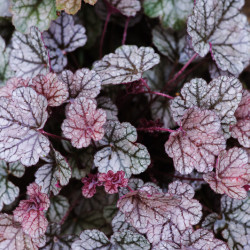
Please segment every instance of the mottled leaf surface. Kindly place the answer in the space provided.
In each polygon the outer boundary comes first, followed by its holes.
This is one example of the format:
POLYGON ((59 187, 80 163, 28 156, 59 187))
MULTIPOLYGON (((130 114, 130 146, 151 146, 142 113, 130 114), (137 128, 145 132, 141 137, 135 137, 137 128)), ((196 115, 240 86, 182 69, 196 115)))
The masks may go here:
POLYGON ((245 67, 245 63, 249 61, 250 57, 250 31, 247 19, 243 14, 240 14, 240 10, 244 4, 244 0, 197 0, 194 9, 193 14, 189 17, 187 30, 192 39, 192 44, 195 51, 202 57, 203 57, 210 51, 214 60, 221 70, 227 70, 233 74, 240 74, 245 67))
POLYGON ((47 194, 50 194, 50 192, 54 193, 54 196, 58 194, 61 188, 61 186, 63 186, 67 185, 71 177, 71 169, 64 157, 57 151, 52 148, 49 155, 45 158, 42 159, 46 162, 43 166, 39 168, 35 174, 36 179, 35 182, 42 187, 42 191, 47 194))
POLYGON ((107 121, 112 120, 118 120, 118 110, 117 106, 113 103, 111 99, 107 97, 102 96, 98 98, 97 99, 98 107, 102 109, 106 112, 106 117, 107 121))
POLYGON ((80 10, 81 6, 81 0, 56 0, 56 8, 59 10, 64 10, 66 13, 74 15, 75 14, 80 10))
POLYGON ((50 143, 48 139, 38 131, 42 129, 48 117, 47 108, 47 101, 45 97, 36 93, 32 88, 26 87, 20 87, 14 91, 11 98, 0 97, 0 157, 5 160, 11 162, 20 160, 23 165, 30 166, 36 164, 40 157, 46 156, 49 152, 49 147, 50 143))
POLYGON ((5 204, 8 205, 12 203, 19 194, 19 188, 15 186, 12 182, 8 180, 8 175, 10 174, 17 177, 22 177, 25 171, 24 167, 20 162, 8 163, 2 160, 0 162, 0 212, 5 204))
POLYGON ((32 238, 27 234, 24 233, 20 224, 14 221, 13 217, 12 215, 4 214, 0 214, 0 249, 12 249, 19 250, 28 249, 37 250, 45 244, 44 238, 32 238))
POLYGON ((201 110, 198 108, 190 108, 185 114, 182 120, 181 119, 182 129, 170 134, 169 140, 165 143, 165 150, 168 155, 173 158, 174 164, 176 170, 183 174, 188 174, 192 172, 194 168, 199 172, 208 172, 212 170, 215 164, 215 158, 219 154, 221 150, 225 149, 226 143, 221 130, 220 121, 217 115, 213 111, 205 110, 201 110))
POLYGON ((93 70, 90 70, 86 68, 82 68, 73 73, 69 70, 65 70, 61 73, 60 78, 67 86, 70 98, 83 97, 85 97, 90 99, 94 99, 100 92, 101 86, 101 79, 99 75, 93 70))
POLYGON ((12 7, 11 7, 13 15, 12 21, 15 26, 17 30, 23 33, 28 33, 31 27, 35 26, 42 31, 48 29, 51 21, 52 20, 57 18, 56 11, 55 1, 47 0, 13 0, 12 3, 12 7))
POLYGON ((244 147, 246 148, 250 148, 250 92, 247 90, 243 90, 242 100, 241 101, 235 113, 235 114, 237 121, 236 125, 233 126, 231 131, 233 137, 238 139, 239 143, 244 147))
POLYGON ((48 106, 53 106, 51 107, 59 106, 65 101, 66 101, 69 95, 67 85, 60 81, 55 73, 49 73, 46 75, 39 75, 32 79, 32 83, 30 86, 34 88, 36 92, 46 97, 46 98, 48 102, 48 106))
POLYGON ((203 176, 204 180, 208 182, 211 188, 217 193, 226 194, 232 198, 238 199, 242 199, 247 197, 247 192, 243 186, 250 183, 250 170, 248 162, 248 156, 246 151, 240 148, 234 147, 227 151, 221 151, 218 157, 217 163, 215 168, 215 172, 208 173, 203 176))
POLYGON ((237 122, 234 114, 241 100, 242 96, 242 86, 239 80, 233 77, 222 76, 212 80, 208 85, 205 80, 198 78, 193 79, 189 83, 185 83, 181 91, 181 95, 177 97, 172 101, 171 106, 172 114, 175 121, 179 123, 187 109, 194 106, 215 111, 218 115, 221 121, 223 131, 226 138, 230 137, 229 127, 237 122))
POLYGON ((98 169, 102 173, 106 173, 110 170, 116 172, 121 170, 126 173, 126 178, 128 178, 133 174, 138 174, 146 170, 150 163, 150 157, 148 152, 145 146, 136 142, 137 138, 137 133, 135 128, 129 123, 120 123, 117 121, 108 121, 105 126, 105 134, 102 140, 97 143, 104 148, 96 153, 94 157, 94 162, 98 169))
POLYGON ((159 17, 162 25, 164 27, 169 27, 175 29, 179 29, 183 27, 185 23, 187 18, 192 12, 193 5, 194 5, 192 0, 174 0, 176 1, 168 0, 145 0, 143 3, 144 11, 146 15, 152 18, 154 18, 159 17))
POLYGON ((142 77, 142 73, 147 70, 151 68, 155 65, 159 63, 160 59, 158 54, 156 54, 152 48, 148 47, 142 47, 138 48, 137 46, 133 45, 124 45, 115 50, 115 53, 111 53, 103 57, 101 60, 94 63, 93 68, 100 76, 102 80, 102 84, 116 84, 132 82, 138 80, 142 77))
POLYGON ((97 109, 96 101, 89 99, 84 98, 86 97, 79 97, 71 104, 66 112, 66 118, 62 124, 62 130, 65 137, 71 140, 72 145, 77 148, 87 147, 91 142, 91 138, 95 141, 101 140, 104 135, 104 130, 103 126, 106 121, 106 116, 105 111, 101 109, 97 109))
POLYGON ((53 21, 48 31, 43 32, 43 36, 44 42, 49 51, 50 58, 52 67, 55 72, 61 72, 67 64, 67 59, 66 54, 75 50, 79 47, 84 46, 87 40, 86 34, 85 33, 85 29, 82 25, 78 24, 74 24, 74 17, 65 13, 61 13, 60 17, 53 21))
POLYGON ((12 38, 12 45, 13 47, 11 51, 9 60, 10 66, 15 73, 16 77, 30 78, 35 76, 39 74, 46 74, 49 70, 49 58, 47 49, 46 49, 42 40, 40 31, 37 28, 33 27, 30 30, 30 34, 25 35, 19 32, 15 32, 12 38))

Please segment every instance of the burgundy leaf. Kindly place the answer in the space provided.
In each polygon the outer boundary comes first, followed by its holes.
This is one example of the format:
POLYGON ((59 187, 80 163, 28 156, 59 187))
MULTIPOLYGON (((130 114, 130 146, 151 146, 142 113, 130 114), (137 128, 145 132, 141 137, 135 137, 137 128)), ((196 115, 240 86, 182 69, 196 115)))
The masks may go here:
POLYGON ((187 174, 191 173, 194 168, 200 172, 208 172, 212 170, 215 163, 215 158, 221 150, 225 149, 226 142, 222 134, 220 125, 220 121, 216 114, 212 111, 205 110, 201 110, 195 107, 188 110, 181 121, 182 128, 171 134, 168 140, 165 144, 165 149, 167 154, 174 159, 174 165, 176 170, 183 174, 187 174))
POLYGON ((248 162, 248 157, 247 152, 240 148, 235 147, 227 151, 222 151, 218 157, 217 163, 216 165, 215 172, 211 172, 204 175, 204 179, 208 182, 211 188, 216 192, 222 194, 226 194, 232 198, 237 199, 242 199, 247 197, 247 192, 243 186, 250 183, 250 170, 248 162))
POLYGON ((66 113, 66 117, 67 117, 64 121, 62 125, 62 130, 65 137, 71 139, 71 142, 74 147, 79 148, 85 147, 89 146, 92 138, 95 142, 103 138, 104 132, 103 126, 106 121, 106 113, 101 109, 97 109, 97 105, 94 101, 90 99, 86 99, 85 97, 79 97, 70 105, 66 113))
POLYGON ((96 186, 101 186, 102 184, 98 179, 98 175, 96 174, 89 174, 88 177, 86 177, 82 178, 82 183, 85 185, 82 188, 82 195, 87 198, 91 198, 96 192, 96 186))
POLYGON ((125 172, 123 171, 119 171, 115 173, 111 170, 110 169, 107 173, 103 173, 99 175, 98 180, 102 182, 104 182, 105 190, 108 194, 118 193, 118 188, 121 187, 126 187, 128 183, 128 179, 124 178, 125 174, 125 172))

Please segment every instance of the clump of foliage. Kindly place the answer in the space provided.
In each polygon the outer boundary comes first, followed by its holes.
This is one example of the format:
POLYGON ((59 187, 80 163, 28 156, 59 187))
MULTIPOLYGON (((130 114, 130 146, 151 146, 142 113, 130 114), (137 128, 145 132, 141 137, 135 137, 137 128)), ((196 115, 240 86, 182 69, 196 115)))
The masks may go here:
POLYGON ((248 88, 250 81, 250 26, 244 13, 244 0, 83 0, 2 0, 0 7, 0 225, 0 249, 19 250, 34 249, 62 249, 85 250, 98 249, 155 250, 188 249, 245 250, 250 249, 250 157, 250 93, 248 88))

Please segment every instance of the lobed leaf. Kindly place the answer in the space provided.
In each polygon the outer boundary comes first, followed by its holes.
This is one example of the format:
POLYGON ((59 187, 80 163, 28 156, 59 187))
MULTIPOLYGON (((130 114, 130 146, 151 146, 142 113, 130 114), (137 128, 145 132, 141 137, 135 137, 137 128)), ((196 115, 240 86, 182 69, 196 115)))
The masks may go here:
POLYGON ((124 45, 115 50, 115 53, 107 54, 109 55, 104 56, 101 60, 94 63, 93 68, 100 76, 102 80, 102 84, 106 85, 107 84, 118 84, 132 82, 138 80, 142 77, 142 73, 147 70, 151 68, 155 65, 159 63, 160 59, 158 54, 154 53, 153 49, 149 47, 142 47, 138 48, 137 46, 133 45, 124 45))
POLYGON ((113 232, 121 232, 125 230, 129 230, 134 232, 136 231, 134 227, 133 227, 128 223, 126 221, 125 215, 120 211, 118 211, 116 215, 113 219, 111 225, 112 223, 112 228, 113 232))
POLYGON ((13 217, 12 215, 4 214, 0 214, 0 249, 12 249, 19 250, 28 249, 37 250, 45 244, 44 238, 31 238, 28 234, 24 233, 20 224, 14 221, 13 217))
POLYGON ((250 102, 250 94, 248 90, 243 90, 242 100, 241 101, 235 113, 235 115, 237 119, 237 123, 233 126, 231 130, 232 134, 232 137, 237 138, 239 142, 242 146, 246 148, 250 148, 250 108, 249 110, 250 102))
POLYGON ((42 187, 42 191, 47 194, 50 194, 50 192, 54 193, 54 196, 58 194, 61 188, 61 186, 63 186, 67 185, 71 177, 71 169, 64 157, 57 151, 52 148, 51 149, 50 154, 45 158, 42 159, 46 161, 46 164, 45 164, 39 168, 35 174, 36 179, 35 180, 36 183, 42 187))
POLYGON ((59 106, 65 101, 67 100, 69 94, 68 92, 67 85, 60 81, 55 73, 49 73, 46 75, 39 75, 32 79, 32 82, 30 86, 35 89, 36 92, 46 97, 46 98, 48 102, 48 106, 53 106, 51 107, 59 106))
POLYGON ((214 166, 216 157, 226 146, 226 142, 222 134, 219 119, 216 114, 212 111, 205 110, 201 110, 195 107, 188 110, 181 121, 182 129, 172 133, 171 134, 168 140, 165 144, 165 150, 168 155, 173 158, 175 169, 182 174, 188 174, 192 172, 194 168, 199 172, 208 172, 212 170, 214 166))
POLYGON ((46 49, 42 40, 40 31, 35 27, 30 28, 30 34, 26 35, 16 31, 12 38, 12 44, 13 48, 10 53, 10 57, 9 62, 10 66, 15 73, 16 77, 28 78, 29 77, 31 78, 39 74, 44 74, 48 73, 50 65, 49 61, 49 57, 47 49, 46 49))
POLYGON ((57 18, 55 2, 54 1, 46 0, 13 0, 12 3, 11 9, 12 9, 13 16, 12 21, 15 26, 17 30, 23 33, 28 33, 30 29, 32 26, 36 26, 38 29, 42 31, 48 29, 51 21, 52 20, 57 18))
POLYGON ((223 76, 215 79, 213 79, 208 85, 205 80, 198 78, 192 80, 184 85, 181 91, 181 95, 175 98, 174 99, 171 104, 171 108, 174 120, 179 123, 187 109, 195 106, 203 109, 207 109, 215 111, 221 120, 222 128, 226 139, 230 137, 229 126, 236 123, 236 120, 234 116, 234 113, 238 106, 241 100, 242 94, 242 86, 239 80, 233 77, 223 76))
POLYGON ((12 182, 8 180, 8 175, 11 174, 14 176, 18 177, 22 177, 24 175, 25 169, 23 165, 19 162, 9 163, 6 162, 1 160, 0 163, 0 211, 2 210, 4 205, 8 205, 10 204, 18 197, 19 193, 19 188, 12 183, 12 182))
POLYGON ((52 22, 50 27, 48 31, 43 32, 43 36, 44 42, 49 51, 50 58, 52 67, 55 72, 60 72, 64 69, 67 64, 67 59, 66 54, 75 50, 80 47, 84 46, 86 44, 87 38, 85 33, 85 29, 82 25, 78 24, 74 24, 74 20, 73 16, 68 15, 65 13, 61 13, 60 17, 56 20, 52 22))
POLYGON ((145 0, 143 3, 144 11, 146 15, 152 18, 160 17, 161 24, 164 28, 169 27, 173 29, 182 29, 185 24, 186 20, 191 13, 192 11, 193 5, 193 1, 191 0, 177 0, 173 1, 169 0, 145 0))
POLYGON ((106 121, 106 115, 104 110, 98 109, 96 104, 93 100, 83 97, 79 97, 71 104, 66 112, 66 118, 62 124, 62 130, 65 137, 70 139, 73 146, 77 148, 88 147, 92 139, 95 141, 101 140, 104 135, 104 131, 103 126, 106 121))
POLYGON ((247 197, 247 192, 243 186, 250 183, 250 171, 248 161, 248 157, 247 152, 240 148, 234 147, 227 151, 221 151, 218 157, 217 163, 215 169, 215 173, 213 172, 208 173, 203 176, 204 180, 208 182, 211 188, 217 193, 226 194, 232 198, 239 199, 243 199, 247 197))
POLYGON ((94 70, 90 70, 86 68, 83 68, 78 70, 73 74, 70 70, 65 70, 61 73, 60 77, 61 81, 65 83, 67 85, 68 89, 69 95, 71 98, 82 97, 93 99, 100 93, 101 87, 101 81, 100 77, 94 70))
POLYGON ((64 10, 67 14, 71 14, 73 15, 75 14, 80 10, 81 6, 81 0, 56 0, 56 8, 59 10, 64 10))
POLYGON ((48 139, 39 132, 39 129, 43 128, 48 116, 46 109, 47 107, 47 99, 41 95, 38 95, 32 88, 26 87, 20 87, 14 91, 11 98, 0 97, 0 157, 9 162, 20 160, 23 165, 30 166, 36 164, 41 156, 46 156, 49 152, 49 147, 50 143, 48 139))
POLYGON ((195 51, 202 57, 203 57, 210 51, 214 60, 221 70, 227 70, 231 73, 236 75, 241 73, 250 58, 249 54, 250 50, 250 31, 246 16, 240 14, 240 10, 244 4, 244 0, 197 0, 194 9, 193 14, 189 17, 188 22, 187 30, 192 39, 192 44, 195 51))
POLYGON ((124 171, 127 179, 133 174, 138 174, 146 170, 150 163, 150 157, 148 152, 145 146, 136 142, 137 138, 137 133, 135 128, 129 123, 120 123, 117 121, 108 121, 105 126, 105 134, 103 139, 98 142, 103 148, 96 153, 94 157, 94 163, 98 168, 99 173, 107 173, 110 169, 114 172, 120 171, 124 171))

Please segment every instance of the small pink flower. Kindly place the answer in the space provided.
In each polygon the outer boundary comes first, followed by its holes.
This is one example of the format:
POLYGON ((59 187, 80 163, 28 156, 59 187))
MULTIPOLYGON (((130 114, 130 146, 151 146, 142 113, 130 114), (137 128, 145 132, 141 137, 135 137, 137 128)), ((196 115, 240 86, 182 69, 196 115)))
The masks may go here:
POLYGON ((112 194, 117 193, 119 187, 126 187, 128 183, 128 179, 124 178, 125 174, 124 171, 119 171, 115 173, 112 172, 114 171, 109 170, 108 173, 103 173, 99 175, 99 181, 104 182, 105 190, 107 193, 112 194))
POLYGON ((98 178, 98 174, 89 174, 88 177, 86 177, 82 178, 82 183, 85 185, 82 188, 82 195, 87 198, 91 198, 96 192, 96 186, 100 186, 103 184, 99 182, 98 178))

